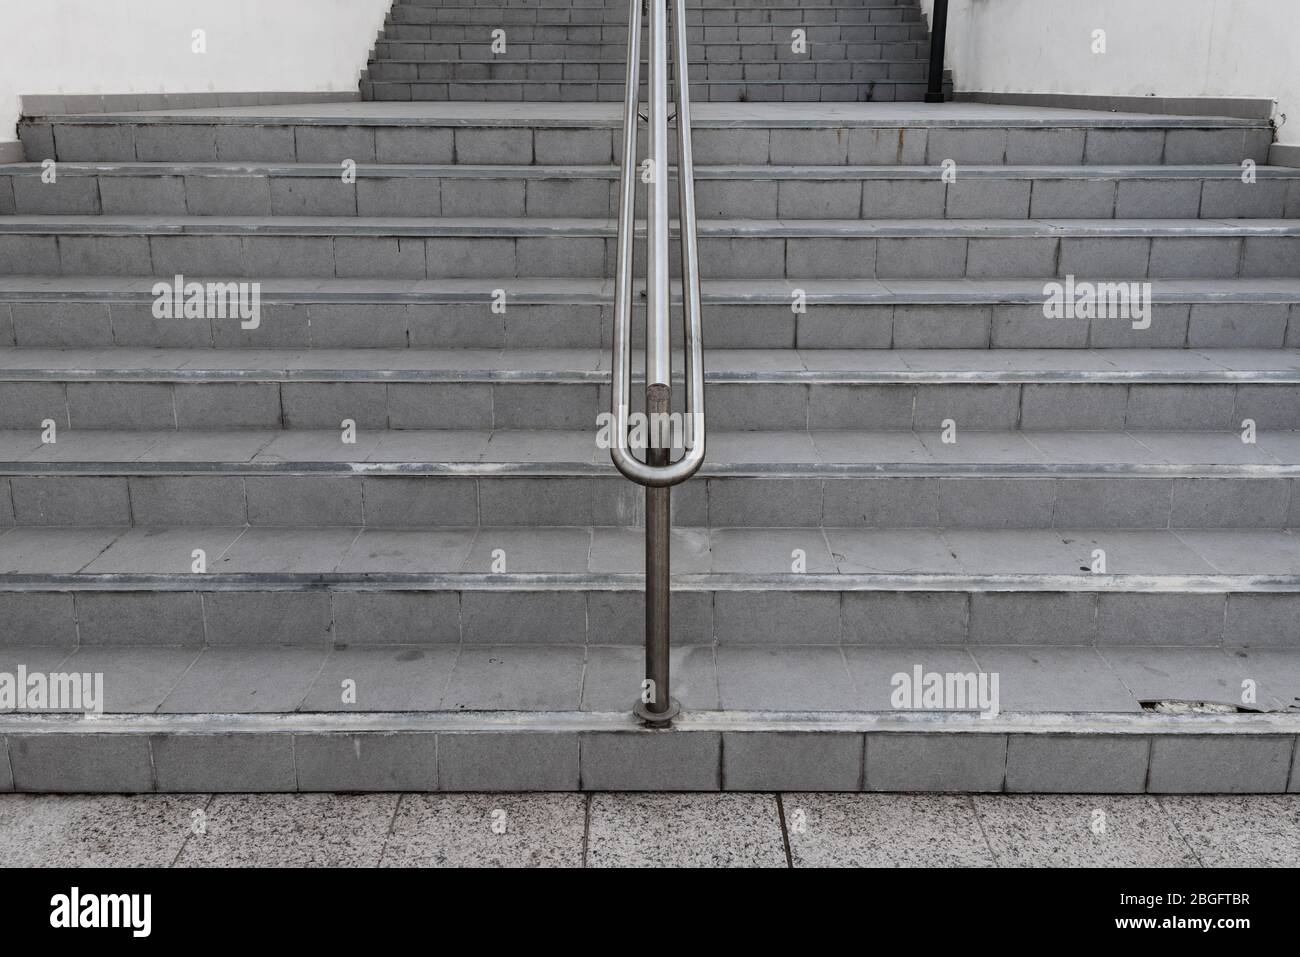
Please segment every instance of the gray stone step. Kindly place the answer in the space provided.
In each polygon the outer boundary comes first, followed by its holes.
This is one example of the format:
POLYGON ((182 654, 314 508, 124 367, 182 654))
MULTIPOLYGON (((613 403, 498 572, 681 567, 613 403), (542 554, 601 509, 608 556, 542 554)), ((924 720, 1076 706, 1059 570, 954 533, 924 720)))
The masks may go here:
MULTIPOLYGON (((792 26, 737 27, 733 26, 688 27, 688 42, 693 62, 745 58, 745 50, 761 58, 784 56, 774 49, 780 45, 793 52, 792 26), (741 51, 737 57, 731 53, 736 49, 741 51)), ((883 44, 915 44, 917 50, 928 50, 928 32, 924 24, 838 24, 805 26, 808 44, 844 45, 856 47, 883 44)), ((508 27, 507 43, 575 45, 626 44, 627 27, 618 25, 538 24, 519 24, 508 27)), ((380 40, 408 43, 450 43, 482 45, 490 48, 492 25, 416 24, 401 23, 388 26, 380 35, 380 40)))
MULTIPOLYGON (((102 667, 106 674, 105 715, 212 714, 211 701, 229 702, 224 714, 374 715, 397 711, 432 716, 441 712, 511 710, 489 704, 490 697, 504 704, 526 699, 522 669, 541 664, 533 693, 553 706, 525 710, 613 715, 636 684, 633 646, 616 643, 532 647, 507 645, 378 643, 368 641, 333 650, 319 645, 286 649, 102 647, 3 650, 6 663, 29 656, 67 671, 102 667), (252 683, 281 707, 261 708, 254 695, 241 696, 215 672, 226 667, 248 681, 257 662, 267 666, 265 676, 252 683), (485 685, 482 656, 500 655, 503 675, 495 697, 485 685), (337 676, 359 670, 357 704, 342 705, 337 676), (211 675, 218 688, 200 688, 184 675, 195 670, 211 675), (138 664, 152 660, 159 670, 151 676, 138 664), (122 675, 116 687, 106 681, 110 672, 122 675)), ((1241 681, 1253 676, 1259 686, 1257 714, 1285 714, 1297 689, 1300 655, 1294 649, 1244 652, 1237 656, 1200 648, 1073 648, 1035 642, 1020 648, 979 647, 942 649, 906 643, 888 648, 870 644, 802 646, 781 642, 766 647, 750 645, 693 646, 674 656, 688 724, 731 712, 737 719, 745 712, 808 714, 818 711, 901 720, 905 713, 890 704, 894 674, 912 674, 913 665, 962 673, 999 673, 999 696, 1006 716, 1062 714, 1047 702, 1056 695, 1094 718, 1142 715, 1151 701, 1189 699, 1194 691, 1210 701, 1237 700, 1241 681), (758 676, 775 677, 783 664, 790 676, 762 694, 758 676), (820 690, 804 683, 820 673, 825 683, 820 690), (814 709, 819 699, 838 706, 814 709)), ((959 717, 952 711, 928 718, 959 717)))
MULTIPOLYGON (((705 26, 826 25, 838 23, 863 24, 922 23, 923 17, 918 6, 883 3, 860 3, 853 5, 794 5, 740 9, 732 5, 691 5, 684 9, 687 26, 705 26)), ((419 23, 498 26, 507 27, 525 24, 608 24, 627 26, 628 10, 617 5, 601 7, 516 7, 478 4, 446 5, 394 4, 387 23, 419 23)))
MULTIPOLYGON (((549 82, 501 80, 464 80, 456 82, 393 82, 367 79, 360 84, 364 99, 379 101, 440 100, 470 101, 623 102, 625 84, 564 80, 549 82)), ((710 82, 690 85, 692 99, 703 102, 921 102, 928 86, 924 80, 810 81, 777 79, 773 80, 710 82)))
MULTIPOLYGON (((74 429, 335 429, 347 418, 368 429, 593 429, 609 406, 607 354, 592 350, 452 351, 381 350, 23 350, 0 352, 0 427, 37 428, 46 417, 74 429)), ((949 352, 938 350, 712 350, 707 354, 710 427, 725 430, 940 430, 949 418, 964 430, 1070 431, 1126 428, 1175 431, 1238 430, 1248 418, 1263 430, 1293 430, 1300 421, 1300 353, 1295 350, 980 350, 949 352)))
MULTIPOLYGON (((25 118, 19 130, 29 159, 95 162, 138 161, 359 163, 609 165, 615 162, 621 111, 617 104, 424 103, 343 103, 138 113, 39 116, 25 118)), ((1234 119, 1143 115, 970 104, 749 104, 700 103, 693 112, 695 155, 700 165, 941 165, 946 158, 963 165, 1063 165, 1240 164, 1248 158, 1264 166, 1274 134, 1267 123, 1234 119)))
MULTIPOLYGON (((361 428, 354 444, 343 444, 341 432, 268 429, 233 432, 177 431, 61 431, 54 444, 43 444, 39 428, 0 432, 0 526, 350 526, 375 528, 624 525, 643 525, 642 492, 619 477, 591 431, 390 430, 361 428)), ((836 527, 987 529, 1104 527, 1112 530, 1223 527, 1271 529, 1300 526, 1300 443, 1295 432, 1261 430, 1248 446, 1237 432, 959 432, 950 445, 937 430, 916 432, 712 432, 702 478, 674 493, 674 519, 683 526, 759 526, 773 522, 836 527)), ((1119 568, 1141 572, 1118 553, 1119 568)))
MULTIPOLYGON (((355 183, 345 183, 337 166, 316 164, 62 163, 55 183, 43 182, 41 164, 0 166, 0 215, 46 215, 435 216, 615 216, 617 209, 619 168, 594 166, 357 165, 355 183)), ((822 166, 766 166, 697 166, 696 206, 701 217, 729 219, 1022 219, 1064 217, 1084 219, 1185 218, 1300 218, 1300 169, 1257 167, 1255 183, 1244 183, 1239 166, 1042 167, 1038 166, 966 166, 953 184, 940 180, 936 167, 822 166)))
MULTIPOLYGON (((556 58, 518 59, 507 62, 478 59, 377 58, 371 60, 366 72, 368 80, 411 84, 428 82, 453 83, 487 80, 545 84, 562 81, 621 86, 625 83, 625 64, 611 59, 556 58)), ((704 63, 691 69, 692 84, 749 82, 754 84, 781 81, 813 82, 818 81, 883 81, 892 80, 925 81, 928 64, 922 59, 898 60, 873 59, 851 63, 833 60, 777 63, 750 62, 740 63, 704 63)), ((641 81, 643 90, 648 80, 643 74, 641 81)))
POLYGON ((0 713, 0 790, 199 790, 754 787, 999 790, 1296 790, 1300 654, 1300 179, 1264 165, 1274 130, 1256 121, 951 104, 824 101, 920 96, 929 37, 917 3, 710 1, 688 7, 696 100, 694 115, 706 325, 709 452, 702 475, 673 493, 674 690, 688 710, 675 733, 639 732, 627 713, 642 678, 644 498, 596 444, 597 416, 608 409, 618 103, 543 101, 621 99, 624 0, 397 1, 361 82, 363 96, 453 99, 26 117, 21 130, 30 165, 0 167, 0 634, 0 667, 104 672, 110 718, 0 713), (890 679, 915 667, 1000 675, 1002 717, 899 712, 890 679), (260 321, 155 319, 154 283, 179 275, 264 282, 260 321), (1050 278, 1153 280, 1151 321, 1045 318, 1050 278), (1265 712, 1186 716, 1151 712, 1158 699, 1209 701, 1265 712), (812 52, 798 59, 788 41, 806 27, 812 52), (56 186, 38 182, 44 158, 58 160, 56 186), (338 694, 345 678, 360 684, 355 708, 338 694), (487 47, 494 28, 509 38, 501 59, 487 47))
MULTIPOLYGON (((7 631, 3 646, 305 646, 464 643, 468 645, 637 645, 642 617, 642 535, 623 527, 435 529, 229 527, 12 529, 0 534, 0 596, 7 620, 21 626, 7 631), (193 572, 196 548, 206 554, 206 572, 193 572)), ((1300 547, 1292 531, 1256 529, 1154 531, 1068 530, 704 529, 681 528, 675 533, 674 624, 679 649, 692 645, 971 646, 1053 645, 1298 650, 1294 623, 1300 597, 1300 547), (1104 575, 1090 571, 1098 548, 1114 563, 1104 575)))
MULTIPOLYGON (((559 9, 570 10, 615 8, 626 12, 624 0, 494 0, 493 7, 502 10, 526 9, 531 10, 559 9)), ((707 0, 707 2, 692 4, 692 8, 713 11, 734 10, 741 15, 772 8, 790 10, 789 0, 707 0)), ((917 0, 817 0, 816 4, 800 4, 800 9, 807 10, 878 8, 888 7, 917 8, 917 0)), ((483 7, 466 0, 397 0, 395 6, 478 9, 483 7)))
MULTIPOLYGON (((390 281, 285 279, 262 281, 260 326, 248 331, 238 318, 180 321, 154 318, 153 277, 14 277, 0 277, 0 345, 30 348, 96 347, 425 349, 430 348, 586 348, 611 345, 613 287, 602 279, 390 281), (506 313, 492 312, 492 289, 507 289, 506 313)), ((1045 318, 1043 281, 820 281, 806 286, 807 311, 796 314, 787 282, 729 282, 714 280, 702 283, 706 337, 710 349, 802 349, 1233 348, 1267 349, 1300 347, 1300 280, 1155 281, 1152 285, 1151 327, 1141 330, 1123 318, 1061 320, 1045 318)), ((641 330, 634 328, 634 346, 642 345, 641 330)))
MULTIPOLYGON (((503 52, 492 53, 490 39, 477 38, 461 41, 382 39, 377 41, 372 52, 372 65, 384 61, 440 61, 493 64, 501 66, 527 60, 567 62, 586 59, 617 66, 621 76, 626 76, 626 44, 621 42, 557 43, 510 41, 503 52)), ((692 57, 692 72, 704 66, 746 63, 791 65, 872 61, 898 62, 917 61, 928 63, 929 44, 922 40, 862 42, 809 42, 805 52, 796 53, 789 43, 715 43, 697 44, 692 57)))
MULTIPOLYGON (((224 278, 319 277, 413 279, 485 277, 601 277, 611 275, 616 253, 616 223, 609 219, 324 217, 62 216, 9 216, 0 219, 0 273, 63 275, 216 275, 224 278)), ((1300 224, 1293 220, 1057 220, 701 220, 698 225, 701 271, 716 278, 813 280, 842 278, 919 279, 1065 277, 1110 281, 1167 278, 1295 278, 1300 270, 1300 224)))
POLYGON ((1142 793, 1231 792, 1282 793, 1300 786, 1291 762, 1300 720, 1286 710, 1297 689, 1297 654, 1265 650, 1061 648, 1050 645, 941 651, 923 646, 710 646, 683 648, 674 657, 675 689, 689 710, 670 732, 638 730, 622 704, 639 686, 639 651, 632 646, 515 646, 466 644, 300 649, 90 647, 12 650, 4 665, 104 674, 107 712, 91 721, 57 714, 0 715, 5 790, 94 792, 579 790, 1006 791, 1142 793), (916 670, 998 678, 1000 714, 918 712, 893 708, 895 675, 911 676, 916 670), (1158 713, 1151 701, 1194 697, 1237 700, 1244 681, 1258 685, 1257 712, 1209 715, 1158 713), (358 688, 356 704, 342 705, 340 687, 348 679, 358 688))

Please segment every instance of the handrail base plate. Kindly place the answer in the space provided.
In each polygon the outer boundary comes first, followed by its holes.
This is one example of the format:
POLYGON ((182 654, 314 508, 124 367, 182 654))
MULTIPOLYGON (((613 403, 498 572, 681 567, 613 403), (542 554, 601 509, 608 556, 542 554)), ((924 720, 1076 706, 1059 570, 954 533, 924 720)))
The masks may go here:
POLYGON ((633 708, 633 715, 648 727, 653 728, 670 728, 673 719, 680 715, 682 709, 679 702, 674 698, 670 697, 667 708, 661 712, 651 712, 646 702, 638 700, 633 708))

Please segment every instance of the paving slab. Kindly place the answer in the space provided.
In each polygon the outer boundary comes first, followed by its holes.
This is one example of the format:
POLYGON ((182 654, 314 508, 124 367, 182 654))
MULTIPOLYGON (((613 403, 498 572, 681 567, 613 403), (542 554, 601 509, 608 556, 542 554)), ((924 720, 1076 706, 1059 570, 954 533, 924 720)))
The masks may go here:
POLYGON ((307 649, 207 648, 158 708, 160 713, 282 713, 294 711, 302 703, 321 670, 326 654, 324 649, 307 649))
POLYGON ((974 807, 998 865, 1020 867, 1196 867, 1199 861, 1156 800, 1148 796, 1095 796, 974 796, 974 807))
POLYGON ((418 794, 402 796, 384 847, 381 867, 574 867, 582 867, 587 796, 571 794, 418 794))
MULTIPOLYGON (((587 651, 582 693, 582 709, 588 711, 628 711, 640 695, 645 677, 645 654, 643 648, 632 646, 589 646, 587 651)), ((672 648, 670 654, 670 674, 671 694, 686 710, 716 710, 718 706, 718 689, 713 647, 678 646, 672 648)))
POLYGON ((193 829, 196 812, 202 815, 209 799, 206 795, 69 796, 59 795, 38 796, 18 794, 0 796, 0 858, 6 867, 171 867, 193 829))
POLYGON ((206 807, 206 833, 190 837, 176 860, 177 867, 373 867, 379 864, 398 800, 398 795, 321 795, 269 794, 265 795, 218 795, 206 807))
POLYGON ((82 647, 63 664, 61 670, 92 674, 101 673, 104 677, 104 709, 105 713, 144 714, 155 712, 201 654, 198 649, 82 647))
POLYGON ((366 528, 348 548, 337 565, 337 571, 354 573, 383 572, 433 573, 461 571, 466 565, 479 530, 473 529, 386 529, 366 528))
MULTIPOLYGON (((902 685, 911 690, 916 667, 920 667, 923 674, 976 674, 979 668, 974 657, 966 649, 937 647, 892 648, 846 647, 844 654, 858 694, 859 708, 869 711, 897 710, 901 702, 906 707, 920 709, 922 702, 913 702, 910 692, 905 701, 895 699, 896 689, 902 685)), ((969 710, 973 710, 978 706, 973 701, 969 710)))
POLYGON ((205 568, 216 567, 227 551, 245 532, 244 528, 187 527, 183 528, 134 528, 118 538, 104 551, 81 570, 88 574, 194 574, 196 582, 202 578, 194 569, 196 551, 202 551, 205 568))
POLYGON ((218 562, 209 565, 209 571, 232 573, 286 572, 316 572, 332 570, 337 567, 361 532, 360 528, 341 527, 337 528, 249 528, 218 562))
POLYGON ((587 865, 593 867, 721 867, 725 866, 786 867, 786 860, 775 796, 768 794, 596 794, 591 796, 587 865))
POLYGON ((995 862, 968 796, 953 795, 787 793, 781 799, 794 867, 988 867, 995 862))
POLYGON ((459 652, 458 647, 433 645, 335 649, 330 651, 298 709, 302 711, 336 712, 345 711, 395 712, 436 710, 440 705, 459 652))
POLYGON ((0 645, 0 672, 10 675, 15 675, 19 667, 25 668, 29 674, 39 672, 47 673, 59 670, 64 662, 70 661, 76 651, 74 647, 16 644, 14 645, 0 645))
POLYGON ((721 706, 725 710, 856 710, 862 700, 852 681, 841 649, 837 646, 783 647, 778 649, 720 646, 717 652, 718 678, 721 706))
POLYGON ((1289 531, 1252 529, 1182 529, 1177 532, 1179 538, 1221 573, 1243 575, 1300 575, 1300 537, 1289 531))
POLYGON ((1206 867, 1295 867, 1300 865, 1300 801, 1291 796, 1258 796, 1247 800, 1237 797, 1210 795, 1162 795, 1157 799, 1179 833, 1206 867))
MULTIPOLYGON (((1237 706, 1247 706, 1242 695, 1249 689, 1243 682, 1254 681, 1256 697, 1254 707, 1265 710, 1283 707, 1278 696, 1288 690, 1285 677, 1281 677, 1271 689, 1276 672, 1264 671, 1266 658, 1226 653, 1218 649, 1193 649, 1104 647, 1098 650, 1102 657, 1139 701, 1150 702, 1169 700, 1214 702, 1237 706)), ((1276 664, 1283 667, 1289 665, 1289 677, 1293 682, 1300 678, 1300 656, 1277 653, 1276 664)), ((1300 684, 1291 684, 1290 689, 1292 697, 1300 695, 1300 684)))
POLYGON ((1277 707, 1294 713, 1300 709, 1300 655, 1291 649, 1267 650, 1233 649, 1227 652, 1234 664, 1234 677, 1238 674, 1257 682, 1257 692, 1258 702, 1263 703, 1271 699, 1277 707))
POLYGON ((9 529, 0 535, 0 574, 74 573, 80 571, 108 548, 127 529, 93 528, 49 528, 19 527, 9 529))
POLYGON ((464 571, 483 574, 496 573, 525 573, 582 574, 587 572, 592 544, 592 535, 590 529, 557 527, 513 528, 481 528, 464 564, 464 571))
MULTIPOLYGON (((599 526, 593 529, 587 567, 592 572, 608 573, 643 574, 645 565, 645 535, 643 529, 611 526, 599 526)), ((711 538, 710 529, 677 526, 673 527, 670 542, 670 563, 674 574, 706 573, 712 569, 711 538)))
POLYGON ((1096 650, 1085 648, 1015 648, 977 647, 972 652, 981 671, 998 674, 1002 711, 1111 712, 1137 712, 1141 710, 1139 703, 1096 650))
POLYGON ((1200 555, 1171 532, 1160 530, 1141 530, 1109 529, 1101 531, 1064 529, 1060 533, 1065 541, 1074 549, 1079 559, 1079 568, 1094 566, 1094 552, 1099 549, 1105 552, 1105 569, 1108 574, 1137 575, 1168 575, 1215 574, 1216 569, 1200 555))
POLYGON ((942 531, 942 536, 956 560, 965 571, 972 574, 1028 574, 1032 575, 1075 574, 1080 570, 1080 562, 1076 552, 1066 543, 1061 535, 1052 531, 1026 530, 950 529, 942 531))
POLYGON ((747 574, 776 574, 789 573, 793 570, 815 574, 836 571, 837 564, 831 555, 821 529, 745 528, 719 528, 711 532, 712 571, 720 573, 747 574))
POLYGON ((474 647, 466 646, 462 649, 443 697, 443 710, 474 710, 555 711, 578 710, 581 701, 584 649, 576 646, 531 647, 514 645, 474 647))

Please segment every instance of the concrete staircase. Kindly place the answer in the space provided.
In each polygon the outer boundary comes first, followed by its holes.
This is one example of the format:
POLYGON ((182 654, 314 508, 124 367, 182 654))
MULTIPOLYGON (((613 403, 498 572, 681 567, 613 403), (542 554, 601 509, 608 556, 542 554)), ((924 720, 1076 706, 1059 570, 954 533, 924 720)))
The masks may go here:
MULTIPOLYGON (((485 101, 622 101, 625 71, 628 12, 625 0, 526 0, 483 5, 461 0, 396 0, 377 42, 361 86, 364 99, 384 101, 462 100, 485 101)), ((744 102, 921 101, 925 93, 929 51, 927 27, 917 0, 827 0, 815 3, 708 0, 687 6, 688 40, 692 45, 692 96, 695 101, 744 102)))
MULTIPOLYGON (((619 109, 584 83, 465 72, 442 91, 409 89, 417 103, 374 102, 26 117, 21 131, 29 162, 0 169, 0 672, 103 672, 107 715, 0 714, 0 790, 735 789, 1295 791, 1300 658, 1300 171, 1266 166, 1271 129, 1253 121, 954 104, 730 103, 711 78, 695 116, 711 450, 702 476, 675 492, 675 693, 688 711, 672 732, 639 730, 628 713, 641 682, 641 496, 596 445, 596 415, 607 410, 619 109), (923 671, 999 674, 1001 715, 897 709, 892 676, 923 671), (1044 318, 1045 284, 1069 278, 1152 283, 1150 325, 1121 318, 1044 318), (157 282, 260 282, 260 318, 156 318, 157 282), (1240 705, 1246 713, 1179 714, 1151 703, 1172 700, 1240 705), (549 102, 496 103, 497 83, 549 102)), ((549 3, 480 8, 398 2, 367 82, 374 99, 398 99, 400 61, 471 65, 466 31, 504 22, 519 64, 564 60, 590 40, 595 60, 617 61, 617 5, 549 3)), ((718 65, 711 43, 752 44, 748 23, 838 30, 841 62, 869 62, 851 45, 898 17, 923 56, 914 4, 737 2, 703 7, 701 70, 718 65)))

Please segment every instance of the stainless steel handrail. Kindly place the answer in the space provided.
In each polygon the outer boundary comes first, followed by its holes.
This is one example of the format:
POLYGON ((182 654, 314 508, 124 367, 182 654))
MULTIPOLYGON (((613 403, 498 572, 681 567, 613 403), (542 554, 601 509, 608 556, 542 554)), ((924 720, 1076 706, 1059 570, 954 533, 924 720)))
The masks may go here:
POLYGON ((705 458, 704 384, 698 256, 690 117, 689 60, 683 0, 672 0, 672 43, 678 148, 679 221, 686 400, 681 434, 684 454, 674 463, 658 423, 671 422, 672 360, 670 328, 671 284, 669 263, 668 60, 669 51, 668 0, 645 0, 648 11, 648 149, 646 227, 647 250, 645 383, 648 444, 644 462, 635 458, 628 442, 631 390, 631 328, 634 292, 633 272, 640 79, 640 41, 643 0, 630 0, 615 294, 612 376, 612 461, 624 476, 646 487, 646 599, 647 689, 635 712, 651 725, 666 726, 679 709, 670 696, 668 658, 670 488, 693 477, 705 458))

